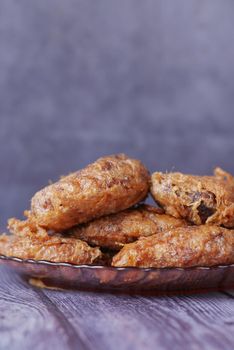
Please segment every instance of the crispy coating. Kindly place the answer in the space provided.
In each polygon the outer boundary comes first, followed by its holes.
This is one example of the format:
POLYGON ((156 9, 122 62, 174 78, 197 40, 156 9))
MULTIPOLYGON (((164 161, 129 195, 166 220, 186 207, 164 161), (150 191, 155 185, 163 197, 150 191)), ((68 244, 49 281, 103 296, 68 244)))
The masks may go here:
POLYGON ((21 220, 14 218, 10 218, 8 221, 8 229, 11 234, 22 237, 30 237, 40 239, 47 239, 48 235, 48 231, 43 228, 37 225, 35 221, 29 219, 25 220, 21 220))
POLYGON ((234 182, 232 176, 220 169, 215 169, 215 176, 198 176, 186 175, 179 173, 171 173, 165 174, 157 172, 152 175, 151 193, 156 202, 162 207, 163 207, 166 213, 178 218, 184 218, 197 225, 206 224, 210 224, 221 225, 230 228, 234 228, 234 182))
POLYGON ((140 161, 128 158, 126 155, 120 154, 97 159, 99 160, 79 171, 62 178, 61 180, 43 189, 35 194, 31 202, 31 218, 44 228, 59 231, 70 228, 78 224, 87 222, 95 218, 120 211, 132 206, 142 200, 146 197, 149 189, 150 176, 147 170, 140 161))
POLYGON ((147 205, 141 205, 136 208, 133 208, 114 214, 100 218, 83 225, 78 226, 68 231, 74 236, 93 245, 119 250, 124 244, 133 242, 139 238, 145 236, 150 236, 159 232, 182 226, 186 226, 188 225, 184 220, 178 219, 168 215, 163 214, 163 210, 147 205))
POLYGON ((61 234, 51 234, 31 220, 26 220, 22 221, 14 218, 8 219, 8 228, 11 235, 0 235, 0 254, 8 256, 13 256, 24 259, 44 260, 56 262, 66 262, 76 264, 92 264, 95 260, 95 262, 102 258, 102 254, 99 248, 92 248, 87 243, 75 238, 65 236, 61 234))
POLYGON ((217 167, 214 169, 214 173, 215 177, 219 178, 219 179, 233 184, 234 182, 234 177, 229 173, 225 171, 219 167, 217 167))
POLYGON ((49 236, 39 239, 28 236, 8 235, 0 235, 0 254, 24 259, 45 260, 55 262, 63 262, 77 264, 91 264, 102 255, 99 249, 90 247, 86 242, 73 238, 66 238, 59 235, 49 236))
POLYGON ((172 267, 210 266, 234 263, 234 231, 216 226, 203 225, 199 226, 192 226, 176 228, 167 232, 162 232, 156 235, 140 239, 136 242, 125 245, 119 253, 113 257, 112 265, 118 267, 134 266, 141 267, 153 267, 157 268, 172 267))

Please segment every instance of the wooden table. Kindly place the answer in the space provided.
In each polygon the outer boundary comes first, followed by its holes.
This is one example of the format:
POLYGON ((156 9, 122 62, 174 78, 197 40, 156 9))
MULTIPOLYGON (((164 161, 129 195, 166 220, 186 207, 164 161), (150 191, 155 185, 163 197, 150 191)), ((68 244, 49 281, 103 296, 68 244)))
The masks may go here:
POLYGON ((158 349, 179 350, 183 349, 202 350, 234 350, 234 293, 230 291, 217 292, 178 296, 165 296, 149 297, 116 295, 74 291, 58 291, 41 289, 32 287, 18 275, 0 267, 0 349, 45 350, 87 349, 104 350, 137 350, 158 349))

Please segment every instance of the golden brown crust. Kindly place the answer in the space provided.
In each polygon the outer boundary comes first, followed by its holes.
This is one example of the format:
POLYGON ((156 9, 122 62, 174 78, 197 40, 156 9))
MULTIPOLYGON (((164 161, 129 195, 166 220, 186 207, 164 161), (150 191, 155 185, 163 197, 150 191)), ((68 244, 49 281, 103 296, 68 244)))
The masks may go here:
POLYGON ((220 173, 216 168, 216 172, 215 176, 198 176, 186 175, 179 173, 171 173, 165 174, 157 172, 152 175, 151 193, 156 202, 163 207, 166 213, 178 218, 184 218, 197 225, 204 224, 210 224, 221 225, 230 228, 234 227, 234 181, 232 181, 229 174, 228 180, 224 180, 224 172, 220 173))
POLYGON ((215 226, 204 225, 198 226, 181 227, 167 232, 162 232, 156 235, 140 239, 136 242, 125 245, 122 249, 113 259, 112 265, 118 267, 136 266, 141 267, 153 267, 157 268, 172 267, 210 266, 234 263, 234 231, 215 226))
POLYGON ((36 193, 31 202, 31 217, 42 227, 59 231, 66 229, 78 224, 87 222, 95 218, 120 211, 132 206, 145 198, 148 194, 150 178, 148 172, 141 162, 137 160, 131 159, 124 155, 120 154, 99 159, 94 163, 79 171, 62 178, 61 180, 47 187, 36 193))
POLYGON ((8 228, 11 235, 0 235, 0 254, 8 256, 12 256, 24 259, 44 260, 56 262, 66 262, 76 264, 92 264, 95 260, 95 262, 102 258, 102 254, 99 248, 91 248, 87 243, 72 237, 68 237, 61 234, 49 233, 44 229, 38 226, 37 223, 31 220, 26 220, 22 221, 14 218, 8 219, 8 228))
POLYGON ((48 232, 43 228, 39 226, 32 220, 26 219, 28 220, 21 220, 14 218, 10 218, 8 221, 8 229, 11 234, 22 237, 27 237, 25 236, 32 237, 37 237, 37 239, 46 239, 48 236, 48 232))
POLYGON ((216 167, 214 170, 214 176, 221 180, 231 183, 233 183, 234 181, 234 177, 229 173, 225 171, 221 168, 220 167, 216 167))
POLYGON ((118 249, 122 248, 124 244, 133 242, 140 237, 153 235, 159 232, 171 229, 176 227, 189 225, 183 220, 179 219, 163 214, 163 210, 147 205, 141 205, 137 207, 125 210, 116 214, 109 215, 95 220, 86 224, 78 226, 70 230, 69 233, 73 236, 85 241, 92 245, 111 248, 112 249, 118 249))
POLYGON ((101 253, 99 249, 89 247, 88 244, 80 240, 73 238, 65 238, 59 235, 46 237, 38 239, 29 236, 5 235, 0 235, 0 254, 8 256, 17 257, 23 259, 45 260, 55 262, 63 262, 75 264, 92 264, 97 259, 101 257, 101 253))

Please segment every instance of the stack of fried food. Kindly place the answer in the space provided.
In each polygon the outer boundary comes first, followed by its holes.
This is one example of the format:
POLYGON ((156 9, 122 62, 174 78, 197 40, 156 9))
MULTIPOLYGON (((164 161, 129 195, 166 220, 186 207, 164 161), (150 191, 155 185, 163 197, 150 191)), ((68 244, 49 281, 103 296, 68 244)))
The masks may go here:
POLYGON ((234 263, 234 177, 217 167, 213 176, 196 176, 177 173, 165 173, 156 172, 151 175, 141 162, 121 154, 101 158, 81 170, 62 178, 57 182, 46 187, 35 194, 31 201, 31 210, 25 212, 27 219, 22 221, 13 218, 8 221, 9 235, 3 234, 0 238, 0 254, 25 259, 43 260, 76 264, 98 264, 125 267, 129 266, 162 268, 172 267, 210 266, 234 263), (142 203, 150 191, 158 207, 150 206, 142 203))

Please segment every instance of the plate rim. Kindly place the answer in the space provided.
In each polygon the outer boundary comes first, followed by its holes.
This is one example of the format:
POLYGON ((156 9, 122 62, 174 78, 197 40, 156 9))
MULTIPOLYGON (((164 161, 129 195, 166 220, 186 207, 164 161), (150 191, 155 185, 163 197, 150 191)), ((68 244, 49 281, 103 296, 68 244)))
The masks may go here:
POLYGON ((203 266, 197 266, 182 268, 184 267, 166 267, 162 268, 148 267, 139 267, 133 266, 123 267, 119 267, 100 265, 79 264, 75 264, 64 262, 54 262, 46 260, 24 259, 13 256, 0 255, 0 260, 17 262, 20 263, 26 263, 38 265, 64 267, 68 267, 78 269, 84 268, 89 269, 106 269, 114 271, 130 270, 135 271, 163 271, 167 270, 172 271, 177 271, 206 270, 221 269, 234 268, 234 264, 223 265, 203 266))

